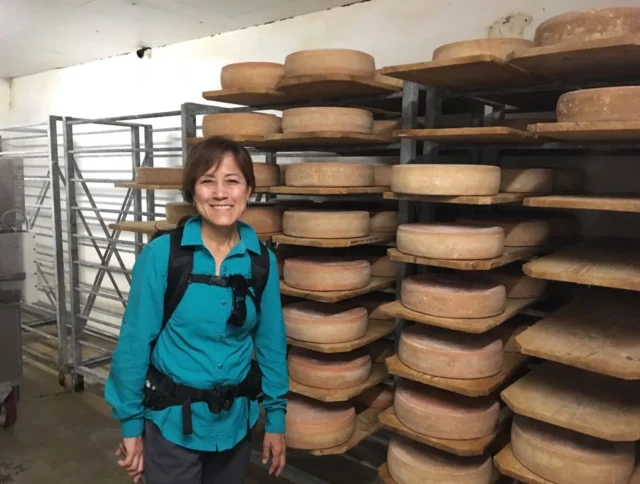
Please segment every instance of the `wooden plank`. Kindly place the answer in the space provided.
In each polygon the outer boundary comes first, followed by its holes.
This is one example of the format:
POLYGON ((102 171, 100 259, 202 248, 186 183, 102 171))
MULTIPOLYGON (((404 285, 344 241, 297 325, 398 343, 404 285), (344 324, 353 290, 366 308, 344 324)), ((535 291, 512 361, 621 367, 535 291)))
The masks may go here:
POLYGON ((349 440, 343 444, 332 448, 315 450, 309 452, 313 455, 322 456, 343 454, 352 449, 379 430, 382 426, 377 416, 383 411, 379 409, 369 408, 357 415, 356 428, 355 432, 349 440))
POLYGON ((345 74, 325 74, 319 75, 296 76, 282 79, 277 86, 278 90, 299 100, 320 100, 350 97, 379 95, 390 94, 402 90, 401 86, 364 77, 345 74))
MULTIPOLYGON (((389 471, 388 464, 386 463, 379 467, 378 471, 378 475, 381 480, 384 484, 399 484, 395 480, 391 475, 389 471)), ((496 470, 494 466, 494 471, 491 480, 489 484, 497 484, 499 481, 501 476, 497 469, 496 470)), ((638 484, 634 482, 629 484, 638 484)))
POLYGON ((280 286, 281 293, 285 295, 329 303, 342 301, 362 295, 388 288, 395 284, 395 277, 372 277, 370 282, 367 286, 358 289, 343 291, 311 291, 294 288, 281 281, 280 286))
POLYGON ((502 255, 498 257, 490 259, 474 260, 434 259, 404 254, 394 247, 387 250, 389 256, 392 261, 409 263, 430 266, 472 271, 483 270, 489 270, 504 266, 513 262, 523 260, 527 260, 546 249, 546 247, 505 247, 502 255))
POLYGON ((429 203, 463 204, 474 205, 489 205, 521 202, 529 197, 535 196, 529 193, 500 193, 496 195, 484 196, 442 196, 424 195, 406 194, 391 192, 384 192, 382 198, 392 200, 404 200, 429 203))
POLYGON ((640 291, 640 247, 637 240, 618 238, 598 238, 585 241, 528 263, 523 266, 524 273, 535 278, 637 291, 640 291))
POLYGON ((640 137, 640 121, 593 121, 591 122, 570 122, 548 123, 541 123, 529 125, 528 130, 531 134, 559 140, 582 142, 615 141, 637 141, 640 137))
POLYGON ((537 132, 531 132, 503 126, 494 126, 492 127, 476 127, 454 128, 426 129, 410 129, 395 131, 394 135, 400 138, 406 138, 423 141, 462 143, 540 143, 543 141, 538 138, 537 132))
MULTIPOLYGON (((261 148, 265 148, 272 147, 273 143, 270 142, 263 136, 235 135, 227 135, 227 137, 241 144, 246 147, 261 148)), ((208 138, 205 137, 190 137, 185 139, 185 143, 192 145, 197 144, 208 138)))
POLYGON ((391 232, 390 234, 372 234, 365 237, 338 239, 313 239, 309 238, 293 237, 285 235, 278 235, 273 238, 273 242, 292 245, 325 248, 332 248, 349 247, 377 243, 390 242, 395 240, 396 234, 391 232))
POLYGON ((640 303, 636 294, 632 292, 591 290, 559 309, 518 335, 515 340, 521 351, 529 355, 617 378, 632 380, 640 380, 640 303))
POLYGON ((210 101, 227 103, 245 106, 259 106, 279 104, 288 102, 288 97, 285 93, 277 91, 276 89, 224 89, 220 90, 206 91, 202 93, 203 98, 210 101))
POLYGON ((171 184, 151 184, 137 183, 134 181, 129 182, 125 182, 115 183, 114 186, 118 188, 143 189, 150 190, 181 190, 183 185, 171 184))
POLYGON ((525 206, 536 207, 574 209, 625 212, 640 213, 640 195, 632 196, 625 196, 617 195, 613 196, 601 195, 549 195, 547 196, 534 196, 525 198, 523 202, 525 206))
POLYGON ((111 230, 119 230, 119 231, 136 233, 148 235, 152 235, 159 230, 173 230, 178 225, 166 223, 166 220, 158 220, 154 221, 148 221, 136 222, 132 221, 128 222, 112 223, 108 225, 111 230))
POLYGON ((263 141, 263 146, 269 146, 273 147, 282 146, 333 146, 348 145, 371 144, 389 144, 395 141, 395 137, 384 135, 344 132, 326 131, 315 131, 306 133, 285 133, 266 136, 263 141))
POLYGON ((501 392, 501 397, 514 413, 520 414, 558 426, 610 441, 635 441, 640 439, 640 381, 626 381, 588 372, 568 366, 550 362, 545 362, 501 392))
POLYGON ((311 343, 296 340, 288 337, 287 342, 292 346, 304 348, 324 353, 335 353, 348 352, 360 348, 380 339, 384 338, 394 332, 395 322, 393 321, 370 319, 368 323, 367 331, 363 337, 356 340, 346 342, 326 344, 322 343, 311 343))
POLYGON ((280 186, 276 186, 270 188, 270 193, 274 194, 291 195, 335 195, 368 194, 379 194, 384 192, 388 188, 382 187, 376 187, 372 186, 368 187, 302 187, 280 186))
POLYGON ((379 310, 391 317, 405 319, 422 324, 444 328, 467 333, 478 334, 484 333, 499 326, 527 308, 540 299, 534 298, 528 298, 526 299, 508 299, 506 307, 504 312, 496 316, 485 318, 445 318, 426 314, 415 311, 405 307, 401 301, 395 301, 379 306, 379 310))
POLYGON ((487 396, 497 390, 506 383, 531 359, 527 356, 516 353, 505 353, 502 371, 496 375, 486 378, 468 380, 444 378, 425 374, 412 369, 403 363, 396 354, 386 359, 385 363, 390 374, 409 379, 423 384, 453 392, 459 394, 474 397, 487 396))

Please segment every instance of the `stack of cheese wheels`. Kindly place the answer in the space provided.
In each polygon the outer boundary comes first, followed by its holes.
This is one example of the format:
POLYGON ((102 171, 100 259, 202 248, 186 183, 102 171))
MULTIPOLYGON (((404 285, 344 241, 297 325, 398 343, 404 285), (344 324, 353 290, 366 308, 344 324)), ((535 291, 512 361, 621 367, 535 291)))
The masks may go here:
POLYGON ((469 278, 464 274, 454 273, 440 274, 434 273, 415 275, 403 280, 401 287, 401 303, 406 307, 415 311, 437 317, 467 319, 485 318, 495 316, 505 311, 507 299, 505 286, 496 283, 475 278, 469 278))
POLYGON ((374 165, 374 186, 381 187, 390 187, 392 178, 392 166, 386 165, 374 165))
POLYGON ((365 260, 356 260, 344 257, 326 256, 311 256, 307 257, 296 257, 286 259, 284 263, 284 282, 291 287, 303 290, 316 291, 342 291, 360 289, 366 287, 371 281, 371 267, 369 262, 365 260))
POLYGON ((291 448, 311 450, 331 448, 343 444, 353 436, 356 428, 356 413, 354 407, 347 403, 326 403, 317 401, 298 395, 293 394, 288 397, 286 417, 286 445, 291 448))
POLYGON ((280 133, 282 130, 282 120, 277 116, 269 114, 259 113, 217 113, 205 115, 202 122, 202 131, 204 137, 220 136, 265 136, 280 133))
POLYGON ((383 340, 378 340, 368 345, 368 349, 372 359, 372 363, 384 363, 385 360, 395 354, 395 349, 393 341, 386 339, 381 339, 383 340))
POLYGON ((500 404, 496 397, 477 398, 467 397, 407 380, 400 383, 395 392, 394 407, 397 418, 408 428, 417 433, 431 437, 452 440, 472 440, 488 436, 497 430, 500 411, 500 404))
POLYGON ((348 75, 363 77, 374 79, 376 71, 374 57, 364 52, 348 49, 315 49, 313 50, 304 50, 291 53, 285 59, 285 69, 284 78, 288 79, 303 76, 348 75))
POLYGON ((278 233, 282 231, 282 221, 283 211, 280 207, 268 206, 262 207, 258 206, 247 207, 247 208, 240 219, 243 222, 251 226, 259 234, 265 234, 278 233))
POLYGON ((394 294, 376 292, 378 293, 372 293, 360 296, 353 300, 363 307, 367 310, 370 319, 383 320, 391 320, 395 319, 386 315, 380 310, 380 306, 381 306, 395 300, 394 294))
POLYGON ((367 256, 363 257, 371 264, 371 277, 396 277, 396 263, 389 258, 389 256, 367 256))
POLYGON ((260 91, 275 89, 284 74, 284 65, 280 63, 266 62, 243 62, 225 65, 221 70, 220 79, 222 90, 260 91))
POLYGON ((529 40, 518 38, 487 38, 483 39, 467 40, 450 43, 443 45, 434 50, 432 59, 435 61, 444 61, 456 59, 464 57, 479 55, 489 55, 504 59, 514 50, 533 47, 535 42, 529 40))
POLYGON ((280 171, 280 167, 274 163, 258 163, 254 162, 253 165, 254 174, 256 187, 268 187, 280 185, 280 180, 281 176, 280 171))
POLYGON ((548 281, 543 279, 538 279, 532 278, 523 273, 521 266, 505 266, 505 267, 483 272, 481 277, 486 280, 505 286, 507 299, 521 299, 538 298, 544 293, 548 285, 548 281))
POLYGON ((285 182, 287 186, 300 187, 362 187, 373 186, 374 182, 374 169, 372 165, 356 163, 322 162, 307 162, 303 163, 297 163, 288 165, 286 171, 285 182))
POLYGON ((369 213, 365 211, 341 211, 297 210, 287 210, 283 217, 283 233, 288 236, 301 238, 324 239, 344 239, 365 237, 369 235, 371 222, 369 213))
POLYGON ((490 228, 499 227, 503 229, 504 233, 504 247, 536 247, 541 246, 547 243, 550 237, 550 225, 548 221, 544 220, 512 217, 481 218, 471 218, 461 217, 456 219, 456 223, 468 226, 472 226, 490 228))
POLYGON ((191 217, 196 215, 197 211, 194 205, 187 203, 183 202, 179 202, 175 203, 171 202, 166 204, 165 208, 166 214, 166 219, 167 223, 172 224, 177 224, 181 220, 186 217, 191 217))
POLYGON ((395 131, 401 129, 401 120, 374 120, 372 130, 373 134, 392 136, 395 131))
POLYGON ((409 165, 394 165, 392 169, 391 190, 396 193, 442 196, 483 196, 496 195, 499 191, 501 179, 501 170, 498 166, 454 164, 411 164, 409 165))
POLYGON ((396 233, 398 226, 398 211, 381 211, 377 212, 370 212, 371 220, 371 233, 396 233))
POLYGON ((528 470, 546 480, 558 484, 628 484, 635 468, 636 451, 634 442, 609 442, 522 416, 516 415, 513 421, 511 433, 511 447, 515 457, 528 470))
POLYGON ((161 185, 182 185, 183 179, 183 168, 168 168, 146 167, 138 167, 136 170, 135 182, 140 184, 161 185))
POLYGON ((368 327, 368 313, 365 308, 352 302, 326 303, 311 301, 300 301, 284 306, 283 314, 287 336, 293 339, 305 342, 331 344, 357 340, 365 335, 368 327))
POLYGON ((436 259, 465 260, 478 260, 498 257, 503 254, 505 233, 503 228, 498 226, 481 227, 462 224, 401 224, 398 228, 396 240, 398 250, 404 253, 421 257, 436 259))
POLYGON ((452 455, 394 434, 389 444, 387 454, 387 462, 390 474, 397 484, 421 484, 430 483, 463 484, 490 484, 493 474, 493 467, 491 457, 484 456, 472 457, 461 457, 452 455))
POLYGON ((369 408, 382 409, 386 409, 393 405, 394 397, 394 392, 391 386, 384 384, 380 384, 367 390, 355 397, 354 398, 355 401, 369 408))
POLYGON ((501 170, 501 176, 500 193, 550 193, 553 189, 553 170, 546 168, 504 169, 501 170))
POLYGON ((282 120, 282 132, 287 133, 337 132, 371 134, 373 131, 373 113, 364 109, 356 108, 334 107, 302 107, 300 108, 293 108, 283 111, 282 120))
POLYGON ((372 363, 371 355, 363 348, 346 353, 321 353, 295 347, 290 350, 288 358, 288 368, 290 378, 299 383, 310 387, 326 389, 342 389, 355 387, 366 382, 371 375, 372 363))
POLYGON ((470 334, 422 325, 414 325, 402 331, 399 342, 398 358, 407 366, 421 373, 444 378, 469 380, 485 378, 499 374, 503 367, 503 345, 501 339, 491 334, 470 334))
POLYGON ((568 92, 559 97, 556 109, 558 122, 588 122, 621 121, 636 121, 640 115, 640 86, 624 86, 622 87, 611 87, 590 89, 568 92))

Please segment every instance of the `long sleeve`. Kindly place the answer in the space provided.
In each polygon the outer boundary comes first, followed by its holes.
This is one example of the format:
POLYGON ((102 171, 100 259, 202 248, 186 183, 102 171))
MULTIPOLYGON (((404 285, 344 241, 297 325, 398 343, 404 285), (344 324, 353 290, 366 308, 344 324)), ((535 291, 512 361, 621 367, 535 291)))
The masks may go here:
POLYGON ((164 246, 156 243, 146 246, 136 260, 132 273, 132 283, 117 345, 112 357, 111 370, 105 388, 105 399, 113 408, 113 416, 121 422, 122 437, 136 437, 142 435, 144 423, 144 409, 142 405, 143 389, 150 361, 151 343, 159 333, 162 321, 164 293, 166 288, 166 276, 157 261, 164 246))
POLYGON ((270 273, 261 299, 261 314, 254 338, 256 353, 256 358, 263 375, 263 382, 262 387, 264 395, 263 407, 266 413, 266 432, 273 433, 285 433, 285 417, 287 401, 286 396, 289 390, 289 381, 286 356, 286 337, 282 311, 278 269, 274 254, 270 250, 270 273))

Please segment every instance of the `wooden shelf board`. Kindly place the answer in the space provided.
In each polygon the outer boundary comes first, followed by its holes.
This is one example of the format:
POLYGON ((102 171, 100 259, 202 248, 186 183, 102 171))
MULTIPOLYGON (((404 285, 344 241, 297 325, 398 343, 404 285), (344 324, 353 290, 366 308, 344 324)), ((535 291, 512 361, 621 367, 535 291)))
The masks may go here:
POLYGON ((564 141, 587 142, 612 141, 637 141, 640 136, 640 121, 597 121, 588 122, 573 122, 541 123, 529 125, 528 130, 531 134, 564 141))
POLYGON ((567 304, 518 335, 515 340, 521 351, 525 354, 617 378, 640 381, 640 302, 634 292, 590 290, 577 299, 567 304))
POLYGON ((508 353, 504 352, 504 357, 503 370, 499 373, 491 377, 471 380, 453 379, 438 377, 425 374, 412 369, 403 363, 399 358, 397 354, 386 359, 385 363, 390 374, 405 378, 430 386, 446 390, 463 395, 473 397, 487 396, 497 390, 519 371, 522 366, 531 359, 527 356, 516 353, 508 353))
POLYGON ((118 188, 140 189, 153 190, 182 190, 182 184, 150 184, 138 183, 134 181, 129 182, 125 182, 115 183, 114 186, 118 188))
POLYGON ((303 146, 307 145, 318 146, 329 145, 327 146, 370 144, 389 144, 395 141, 393 136, 359 133, 328 131, 315 131, 304 133, 286 133, 270 135, 264 138, 264 143, 273 146, 303 146))
POLYGON ((278 90, 299 100, 310 100, 331 99, 343 97, 379 95, 390 94, 402 90, 402 86, 379 81, 364 77, 345 74, 326 74, 324 75, 316 75, 298 76, 282 79, 277 86, 278 90))
POLYGON ((535 133, 502 126, 496 126, 492 127, 476 127, 454 128, 428 129, 411 129, 395 131, 394 135, 400 138, 407 138, 422 141, 469 143, 531 143, 533 144, 542 142, 535 133))
POLYGON ((202 93, 203 98, 210 101, 219 102, 247 106, 259 106, 279 104, 288 101, 287 97, 285 93, 280 92, 275 89, 222 89, 220 90, 206 91, 202 93))
POLYGON ((550 362, 544 362, 540 366, 517 381, 501 392, 501 397, 513 412, 581 433, 611 441, 635 441, 640 439, 640 381, 626 381, 588 372, 568 366, 550 362))
POLYGON ((546 195, 544 196, 534 196, 525 198, 523 202, 525 206, 551 208, 577 209, 640 213, 640 195, 631 196, 583 195, 546 195))
POLYGON ((527 263, 522 267, 525 274, 535 278, 612 288, 640 291, 640 247, 637 240, 617 238, 598 238, 590 239, 527 263))
MULTIPOLYGON (((243 146, 257 148, 268 148, 273 147, 273 143, 272 143, 264 136, 240 135, 224 135, 227 137, 238 143, 242 144, 243 146)), ((184 139, 186 143, 191 145, 199 143, 208 138, 205 137, 192 137, 184 139)))
MULTIPOLYGON (((388 464, 386 463, 379 467, 378 471, 378 475, 381 481, 385 484, 399 484, 395 480, 391 475, 389 471, 388 464)), ((501 476, 497 469, 496 470, 494 466, 494 471, 491 480, 489 484, 497 484, 499 481, 501 476)), ((633 482, 629 484, 639 484, 634 482, 633 482)), ((553 484, 552 482, 548 484, 553 484)))
POLYGON ((342 291, 311 291, 294 288, 281 281, 280 285, 281 293, 285 295, 297 297, 322 302, 326 302, 331 303, 345 300, 373 292, 385 289, 395 284, 395 277, 372 277, 370 283, 365 287, 358 289, 342 291))
POLYGON ((390 192, 384 192, 383 198, 391 200, 404 200, 420 202, 433 203, 461 204, 476 205, 488 205, 512 203, 517 203, 535 195, 530 193, 500 193, 496 195, 484 196, 444 196, 422 195, 406 194, 390 192))
POLYGON ((337 353, 348 352, 360 348, 380 339, 384 338, 394 332, 395 322, 393 321, 370 319, 368 323, 367 331, 363 337, 356 340, 346 342, 326 344, 320 343, 312 343, 300 341, 291 338, 287 338, 287 343, 293 346, 304 348, 324 353, 337 353))
POLYGON ((291 195, 335 195, 368 194, 380 194, 384 192, 386 188, 384 187, 304 187, 279 186, 270 188, 270 193, 274 194, 291 195))
POLYGON ((136 222, 132 221, 128 222, 113 223, 109 224, 108 229, 148 235, 152 235, 159 230, 171 230, 176 228, 177 224, 170 224, 163 220, 158 220, 154 221, 148 221, 136 222))
POLYGON ((278 235, 273 238, 273 242, 292 245, 325 248, 332 248, 349 247, 376 243, 389 242, 395 240, 396 233, 389 234, 372 234, 366 237, 339 239, 317 239, 294 237, 283 235, 278 235))
POLYGON ((350 439, 343 444, 332 448, 315 450, 309 452, 313 455, 319 456, 343 454, 357 446, 361 442, 369 437, 379 430, 382 426, 379 421, 378 415, 383 411, 379 409, 369 408, 357 415, 356 426, 356 430, 350 439))

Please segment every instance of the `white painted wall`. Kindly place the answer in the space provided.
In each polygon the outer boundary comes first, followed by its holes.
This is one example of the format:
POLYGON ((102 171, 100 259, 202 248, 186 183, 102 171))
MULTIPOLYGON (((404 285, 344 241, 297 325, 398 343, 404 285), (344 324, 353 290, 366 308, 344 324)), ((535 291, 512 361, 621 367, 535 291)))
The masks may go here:
POLYGON ((9 119, 9 115, 11 98, 11 81, 7 79, 0 78, 0 126, 6 125, 9 119))

